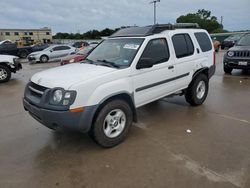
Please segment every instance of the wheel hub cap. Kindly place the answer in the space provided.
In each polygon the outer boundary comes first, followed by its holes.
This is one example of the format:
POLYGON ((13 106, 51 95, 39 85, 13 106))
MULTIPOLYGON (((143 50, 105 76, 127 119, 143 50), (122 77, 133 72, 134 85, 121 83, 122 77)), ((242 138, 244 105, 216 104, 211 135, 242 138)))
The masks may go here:
POLYGON ((123 131, 125 127, 126 121, 126 117, 125 113, 122 110, 118 109, 114 109, 116 110, 112 110, 110 113, 109 112, 105 118, 103 125, 103 129, 105 134, 108 138, 114 138, 120 135, 123 131))
POLYGON ((204 81, 200 81, 198 84, 196 92, 197 93, 197 97, 198 99, 202 99, 204 97, 206 90, 206 85, 204 81))
POLYGON ((0 80, 3 80, 7 78, 7 74, 6 70, 5 70, 1 68, 0 69, 0 80))

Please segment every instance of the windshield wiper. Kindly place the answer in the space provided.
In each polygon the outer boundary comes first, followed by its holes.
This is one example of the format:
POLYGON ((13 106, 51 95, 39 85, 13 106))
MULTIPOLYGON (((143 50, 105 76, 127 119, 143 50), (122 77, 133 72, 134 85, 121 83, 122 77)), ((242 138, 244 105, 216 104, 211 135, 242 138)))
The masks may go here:
POLYGON ((83 61, 85 61, 85 63, 92 64, 94 64, 93 60, 91 60, 87 58, 83 61))
POLYGON ((101 63, 97 63, 100 65, 111 67, 119 68, 121 67, 113 62, 108 61, 104 59, 105 60, 97 60, 97 62, 103 62, 101 63))

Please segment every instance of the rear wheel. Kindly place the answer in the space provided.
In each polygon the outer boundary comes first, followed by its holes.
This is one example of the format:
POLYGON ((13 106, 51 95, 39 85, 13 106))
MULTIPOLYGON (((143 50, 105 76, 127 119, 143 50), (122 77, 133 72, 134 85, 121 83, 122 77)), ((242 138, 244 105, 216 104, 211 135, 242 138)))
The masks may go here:
POLYGON ((108 102, 100 111, 97 116, 93 126, 90 133, 91 137, 100 145, 103 147, 113 147, 119 144, 124 140, 127 135, 132 124, 133 114, 131 109, 128 103, 122 100, 115 100, 108 102))
POLYGON ((204 74, 200 74, 196 76, 189 86, 186 92, 185 96, 186 100, 190 105, 195 106, 202 105, 205 100, 207 96, 209 87, 209 82, 208 77, 204 74))
POLYGON ((49 62, 47 61, 49 60, 48 56, 44 55, 43 54, 40 58, 40 62, 43 63, 49 62))
POLYGON ((22 58, 26 58, 28 56, 28 52, 24 50, 23 50, 19 52, 19 57, 22 58))
POLYGON ((224 65, 224 72, 228 74, 232 74, 231 73, 233 69, 228 67, 224 65))
POLYGON ((6 82, 10 80, 11 76, 11 72, 9 68, 5 66, 1 65, 0 66, 0 83, 6 82))

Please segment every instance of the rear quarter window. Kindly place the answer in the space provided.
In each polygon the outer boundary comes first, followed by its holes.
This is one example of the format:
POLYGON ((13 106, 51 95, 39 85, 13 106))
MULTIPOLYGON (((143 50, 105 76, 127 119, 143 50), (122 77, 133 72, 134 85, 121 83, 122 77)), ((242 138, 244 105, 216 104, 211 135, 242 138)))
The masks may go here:
POLYGON ((172 41, 174 46, 176 57, 179 58, 187 57, 188 56, 193 55, 194 51, 194 46, 190 37, 189 34, 183 33, 185 34, 177 34, 172 37, 172 41))
POLYGON ((202 51, 202 52, 206 52, 211 50, 212 49, 212 45, 208 35, 204 32, 198 32, 193 34, 195 35, 195 36, 197 40, 202 51))

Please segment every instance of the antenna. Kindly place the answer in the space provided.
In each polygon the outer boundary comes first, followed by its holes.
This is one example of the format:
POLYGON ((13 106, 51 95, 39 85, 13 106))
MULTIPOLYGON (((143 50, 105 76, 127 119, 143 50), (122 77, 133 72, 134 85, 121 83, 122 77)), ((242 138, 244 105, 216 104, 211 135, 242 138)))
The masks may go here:
POLYGON ((154 0, 150 2, 150 4, 154 4, 154 26, 156 23, 156 3, 160 2, 160 0, 154 0))

